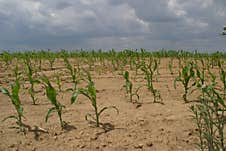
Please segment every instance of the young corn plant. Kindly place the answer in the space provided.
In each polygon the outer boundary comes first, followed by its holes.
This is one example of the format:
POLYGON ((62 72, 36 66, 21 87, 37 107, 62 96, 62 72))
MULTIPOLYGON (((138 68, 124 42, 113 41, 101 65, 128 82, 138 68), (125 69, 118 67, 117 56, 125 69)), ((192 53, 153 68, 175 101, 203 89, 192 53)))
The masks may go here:
POLYGON ((181 71, 179 71, 179 74, 177 78, 175 78, 174 83, 174 87, 176 90, 176 82, 181 82, 184 88, 184 91, 183 98, 186 104, 187 102, 188 104, 187 94, 188 96, 188 90, 196 84, 197 83, 192 84, 192 86, 189 86, 189 84, 190 80, 194 79, 195 75, 194 66, 192 62, 189 62, 188 64, 182 67, 181 71))
POLYGON ((216 85, 217 81, 216 83, 216 75, 213 73, 212 72, 210 68, 206 69, 208 70, 208 75, 211 80, 212 84, 215 85, 216 85))
POLYGON ((62 90, 61 77, 62 73, 58 72, 57 71, 54 75, 56 84, 57 84, 59 92, 62 92, 62 90))
POLYGON ((156 64, 158 64, 157 60, 154 60, 154 66, 153 63, 152 59, 150 59, 149 65, 146 65, 144 62, 143 65, 141 68, 141 69, 144 73, 145 74, 145 78, 147 81, 147 87, 150 92, 151 90, 152 95, 153 93, 154 99, 154 103, 158 103, 162 102, 162 100, 159 90, 155 89, 153 85, 153 80, 154 74, 157 69, 158 65, 156 64))
MULTIPOLYGON (((156 58, 155 60, 154 58, 154 61, 156 65, 156 71, 157 75, 160 75, 159 68, 160 62, 161 62, 160 58, 156 58)), ((157 81, 157 76, 156 79, 157 81)))
POLYGON ((64 57, 64 61, 65 65, 70 72, 73 84, 74 84, 74 88, 69 90, 75 91, 77 89, 77 85, 79 81, 78 78, 78 70, 75 68, 73 68, 69 61, 66 57, 64 57))
POLYGON ((212 74, 211 67, 211 65, 210 58, 207 58, 206 61, 205 65, 206 67, 207 73, 208 73, 206 77, 209 79, 211 79, 211 81, 212 85, 216 85, 217 81, 216 83, 216 76, 213 72, 212 74))
POLYGON ((30 60, 27 58, 24 60, 24 64, 25 63, 27 67, 26 74, 28 78, 28 80, 30 84, 31 85, 29 89, 29 93, 32 99, 33 105, 36 105, 37 98, 35 98, 35 94, 34 85, 40 83, 40 81, 33 79, 33 72, 30 60))
POLYGON ((205 84, 206 76, 205 70, 206 71, 204 60, 202 58, 201 62, 202 66, 201 70, 198 66, 198 64, 196 64, 194 65, 196 72, 196 74, 199 80, 197 83, 201 85, 204 85, 205 84))
POLYGON ((130 102, 133 102, 133 96, 136 96, 138 101, 139 101, 139 96, 138 92, 140 88, 139 86, 133 94, 133 85, 131 81, 130 82, 129 73, 130 72, 126 71, 125 72, 123 76, 125 80, 125 85, 123 85, 123 88, 125 88, 127 94, 129 94, 130 102))
POLYGON ((88 85, 87 88, 80 88, 76 89, 71 98, 71 104, 72 104, 76 101, 77 97, 79 94, 83 95, 88 98, 94 110, 95 114, 94 116, 91 114, 90 113, 86 114, 85 118, 87 121, 94 122, 96 126, 96 127, 100 127, 101 123, 100 122, 100 115, 106 110, 111 108, 116 110, 118 114, 118 112, 119 112, 116 106, 112 106, 104 107, 103 108, 99 110, 97 105, 96 90, 96 89, 94 85, 94 81, 93 83, 92 78, 89 72, 86 72, 87 74, 88 85), (93 120, 89 120, 90 117, 93 120))
POLYGON ((199 104, 198 104, 191 106, 191 111, 195 114, 194 118, 196 122, 198 128, 199 146, 201 150, 202 151, 207 151, 205 150, 214 151, 225 151, 226 149, 224 137, 225 114, 226 104, 225 106, 224 100, 221 96, 219 92, 218 92, 214 89, 213 85, 206 85, 208 86, 203 85, 201 88, 204 94, 203 96, 199 98, 200 100, 199 104))
POLYGON ((53 69, 53 65, 55 61, 56 57, 55 59, 55 56, 53 56, 49 55, 48 58, 49 64, 52 71, 53 69))
MULTIPOLYGON (((205 81, 207 81, 206 70, 205 63, 204 65, 204 61, 205 60, 201 59, 201 65, 202 65, 201 69, 199 65, 198 67, 198 63, 197 60, 195 64, 194 62, 194 70, 196 73, 197 78, 195 80, 197 81, 195 81, 197 88, 194 89, 190 92, 192 93, 197 90, 201 90, 199 89, 208 82, 205 81)), ((202 91, 202 96, 204 96, 204 94, 202 91)))
POLYGON ((51 84, 48 78, 44 75, 42 78, 42 80, 44 84, 46 91, 46 93, 47 97, 53 106, 54 107, 50 108, 46 116, 45 121, 47 122, 49 117, 51 116, 53 112, 57 111, 58 116, 60 121, 61 126, 63 129, 66 125, 66 123, 67 122, 63 121, 62 116, 62 110, 65 106, 60 103, 57 99, 57 92, 53 86, 51 84))
POLYGON ((5 64, 6 70, 12 62, 13 57, 10 53, 5 51, 6 52, 3 52, 1 57, 5 63, 5 64))
POLYGON ((223 97, 225 100, 226 96, 226 71, 224 71, 223 62, 219 61, 218 64, 220 71, 220 79, 223 85, 223 97))
POLYGON ((14 72, 15 74, 15 81, 11 86, 11 93, 8 89, 1 86, 0 87, 0 92, 6 95, 10 98, 11 102, 15 108, 17 112, 17 115, 12 115, 5 118, 2 120, 4 121, 8 119, 12 118, 16 120, 16 124, 19 126, 20 130, 24 132, 25 130, 22 122, 23 112, 23 107, 20 100, 19 95, 20 87, 20 83, 19 81, 20 79, 18 71, 18 70, 17 66, 14 72))
POLYGON ((135 80, 138 74, 139 69, 143 66, 142 65, 138 60, 138 62, 134 61, 135 67, 135 74, 133 79, 135 80))

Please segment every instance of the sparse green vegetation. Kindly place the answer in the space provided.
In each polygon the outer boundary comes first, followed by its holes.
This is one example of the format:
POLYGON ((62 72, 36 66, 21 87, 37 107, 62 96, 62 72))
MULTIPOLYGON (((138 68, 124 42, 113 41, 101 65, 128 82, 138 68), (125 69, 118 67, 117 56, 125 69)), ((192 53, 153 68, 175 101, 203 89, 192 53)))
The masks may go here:
POLYGON ((141 87, 139 87, 134 91, 136 92, 133 92, 134 88, 133 90, 133 83, 130 81, 129 72, 127 71, 126 70, 123 76, 125 80, 125 85, 122 86, 125 88, 127 94, 129 94, 130 103, 131 102, 133 102, 133 96, 136 96, 137 97, 137 101, 134 102, 140 101, 139 100, 139 96, 138 92, 141 87))
POLYGON ((180 72, 179 70, 179 74, 178 76, 174 81, 174 87, 176 90, 176 83, 177 81, 181 82, 184 88, 184 91, 183 98, 186 104, 188 101, 187 97, 188 91, 189 89, 193 87, 196 83, 194 83, 191 85, 189 85, 189 81, 190 83, 192 79, 193 80, 195 75, 194 66, 193 62, 190 62, 188 63, 184 66, 182 68, 180 72))
POLYGON ((33 105, 36 105, 37 98, 35 98, 34 84, 40 83, 40 82, 39 80, 35 80, 33 77, 33 72, 30 60, 31 59, 27 58, 24 60, 24 64, 25 63, 27 67, 26 74, 28 78, 28 80, 30 84, 31 85, 29 89, 29 93, 32 99, 33 103, 33 105))
POLYGON ((156 59, 150 58, 149 57, 149 62, 148 66, 144 61, 141 68, 141 70, 144 72, 146 81, 147 81, 147 87, 149 91, 151 91, 154 97, 154 103, 160 102, 161 103, 162 103, 162 99, 160 93, 160 91, 154 88, 153 84, 154 78, 153 80, 155 72, 157 75, 158 61, 156 59))
MULTIPOLYGON (((36 123, 36 117, 42 116, 40 110, 44 109, 45 122, 47 122, 53 113, 57 112, 60 124, 63 129, 70 131, 69 123, 74 125, 78 122, 78 137, 83 138, 89 128, 80 130, 80 128, 86 124, 81 118, 85 112, 85 119, 97 127, 105 127, 106 123, 101 122, 106 120, 111 129, 132 128, 140 129, 143 126, 146 134, 145 126, 156 125, 153 121, 148 121, 147 115, 153 118, 156 116, 164 118, 164 122, 156 120, 157 124, 171 123, 175 122, 173 115, 188 111, 183 109, 176 112, 170 107, 177 106, 186 108, 189 106, 194 116, 194 121, 188 121, 196 123, 197 130, 193 124, 189 129, 189 141, 180 139, 176 141, 185 143, 191 146, 193 142, 197 142, 202 151, 225 151, 225 117, 226 79, 225 63, 226 53, 218 52, 210 54, 197 52, 193 53, 182 51, 167 51, 163 50, 155 52, 151 52, 144 49, 138 50, 131 50, 127 49, 123 51, 118 51, 112 50, 107 52, 102 50, 94 51, 68 51, 64 50, 57 52, 46 51, 28 52, 4 52, 0 54, 1 71, 0 78, 0 92, 10 98, 11 102, 15 107, 16 115, 8 111, 3 115, 4 121, 10 118, 16 119, 16 123, 20 128, 21 132, 25 130, 22 118, 25 114, 28 119, 29 124, 34 122, 36 127, 40 128, 38 118, 36 123), (138 103, 134 111, 134 105, 124 103, 125 98, 120 95, 122 85, 131 103, 138 103), (109 109, 112 109, 118 113, 120 108, 120 119, 113 119, 110 112, 104 112, 109 109), (29 105, 28 95, 37 106, 29 105), (181 83, 182 92, 183 97, 178 93, 180 86, 181 83), (163 103, 163 99, 165 105, 153 104, 153 103, 163 103), (120 125, 114 127, 113 121, 120 125), (45 103, 46 97, 50 103, 45 103), (137 102, 142 100, 142 106, 137 102), (154 100, 150 101, 150 94, 154 100), (129 110, 124 111, 123 109, 128 107, 129 110), (25 86, 20 88, 20 83, 25 86), (19 66, 12 70, 15 65, 19 66), (173 84, 168 81, 174 80, 173 84), (88 103, 83 100, 89 99, 88 103), (186 104, 180 102, 182 99, 186 104), (29 88, 29 95, 26 89, 29 88), (67 124, 63 119, 68 120, 67 124), (128 119, 128 115, 133 116, 128 119), (29 120, 35 116, 35 119, 29 120), (178 90, 173 89, 174 86, 178 90), (67 91, 70 90, 72 94, 67 91)), ((52 132, 57 130, 44 122, 40 122, 40 126, 51 127, 47 139, 53 134, 56 140, 61 138, 60 134, 64 133, 62 137, 66 136, 66 131, 52 132)), ((29 132, 34 132, 35 137, 41 136, 41 139, 45 139, 43 135, 34 128, 29 127, 29 132)), ((133 148, 140 148, 145 149, 153 145, 142 145, 133 148)), ((134 133, 124 136, 132 138, 135 137, 134 133)), ((169 127, 167 134, 175 132, 169 127)), ((166 130, 160 128, 161 134, 165 134, 166 130)), ((104 131, 105 132, 94 134, 99 136, 108 132, 104 131)), ((0 134, 6 135, 6 132, 0 130, 0 134)), ((1 127, 8 126, 6 121, 1 127)), ((95 137, 89 140, 95 140, 98 138, 95 137)), ((110 137, 113 134, 105 134, 110 137)), ((101 129, 95 128, 97 131, 101 129)), ((27 138, 31 138, 29 134, 27 138)))
POLYGON ((12 85, 11 83, 11 93, 8 89, 1 86, 0 87, 0 92, 6 95, 10 98, 12 104, 15 108, 17 113, 17 116, 13 115, 7 117, 2 120, 4 121, 10 118, 16 119, 16 123, 19 127, 21 131, 24 131, 23 122, 22 124, 23 111, 23 107, 21 103, 19 95, 20 87, 20 81, 19 81, 20 79, 18 69, 18 67, 16 67, 14 71, 15 77, 15 81, 12 85))
POLYGON ((86 72, 87 74, 88 85, 87 88, 78 88, 73 94, 71 98, 71 104, 73 104, 77 98, 78 95, 81 94, 88 98, 95 112, 95 117, 91 114, 90 113, 86 114, 85 119, 88 120, 90 119, 87 118, 89 118, 93 119, 89 121, 93 122, 91 121, 94 120, 94 123, 95 121, 97 127, 101 126, 100 125, 100 119, 99 119, 101 114, 106 110, 111 108, 116 110, 118 114, 118 112, 119 112, 116 106, 110 106, 101 108, 103 109, 98 110, 97 100, 96 95, 96 89, 94 85, 94 81, 93 83, 92 78, 89 72, 86 72))
POLYGON ((63 121, 62 116, 62 110, 65 106, 60 103, 57 99, 57 92, 53 86, 51 84, 48 78, 44 75, 42 78, 42 82, 43 81, 45 86, 46 92, 47 97, 53 106, 54 107, 50 108, 46 116, 45 121, 47 122, 49 117, 50 117, 53 112, 57 111, 60 122, 62 128, 64 128, 66 123, 63 121))

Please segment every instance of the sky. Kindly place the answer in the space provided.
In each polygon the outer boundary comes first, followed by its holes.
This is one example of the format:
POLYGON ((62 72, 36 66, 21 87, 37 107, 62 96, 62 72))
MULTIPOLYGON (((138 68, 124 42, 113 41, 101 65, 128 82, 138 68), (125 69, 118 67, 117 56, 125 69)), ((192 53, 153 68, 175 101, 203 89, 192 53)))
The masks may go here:
POLYGON ((197 50, 203 52, 226 51, 226 36, 219 35, 223 30, 223 26, 226 25, 226 0, 0 0, 0 50, 15 50, 66 49, 70 50, 79 49, 96 49, 109 50, 113 48, 116 50, 144 48, 150 50, 167 49, 182 50, 188 50, 192 51, 197 50))

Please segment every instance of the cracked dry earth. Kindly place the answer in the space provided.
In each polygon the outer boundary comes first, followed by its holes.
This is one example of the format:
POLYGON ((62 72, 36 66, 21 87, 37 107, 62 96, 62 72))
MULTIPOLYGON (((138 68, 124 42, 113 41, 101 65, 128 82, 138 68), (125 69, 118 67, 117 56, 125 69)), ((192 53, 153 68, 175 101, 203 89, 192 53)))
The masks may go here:
MULTIPOLYGON (((167 65, 169 60, 165 59, 161 59, 161 63, 159 69, 160 75, 158 75, 158 79, 154 81, 154 86, 160 91, 164 104, 157 103, 153 103, 153 95, 145 88, 141 88, 139 104, 135 103, 131 103, 125 93, 121 88, 124 83, 123 77, 116 72, 113 74, 107 70, 99 74, 95 71, 91 71, 92 75, 97 91, 97 103, 99 107, 114 105, 120 110, 118 115, 112 110, 108 110, 100 116, 100 121, 103 123, 101 128, 96 128, 85 120, 85 114, 94 112, 89 101, 84 96, 79 96, 77 101, 72 106, 70 103, 71 92, 65 92, 59 93, 58 100, 67 107, 63 109, 63 118, 68 124, 67 128, 62 130, 55 112, 45 124, 45 116, 48 110, 51 106, 50 102, 46 98, 44 89, 38 84, 35 88, 37 92, 35 95, 38 100, 38 105, 32 105, 32 101, 28 94, 29 83, 25 83, 20 93, 21 101, 24 107, 24 124, 28 125, 28 131, 24 134, 16 129, 15 121, 11 119, 0 123, 0 151, 63 151, 61 150, 70 151, 142 151, 198 151, 196 144, 198 141, 196 127, 189 107, 192 103, 184 104, 182 97, 183 91, 182 87, 179 83, 176 91, 173 86, 173 81, 176 76, 170 74, 167 65)), ((0 120, 16 113, 8 97, 0 93, 0 120)), ((8 70, 1 72, 0 82, 5 86, 9 84, 5 81, 8 70)), ((134 83, 135 87, 145 83, 143 77, 140 73, 134 83)), ((63 80, 63 89, 65 90, 72 85, 69 80, 63 80)), ((64 66, 61 60, 54 65, 59 66, 64 66)), ((45 71, 45 73, 51 77, 52 71, 45 71)), ((196 96, 189 96, 191 101, 196 96)), ((80 83, 79 87, 84 86, 84 83, 80 83)))

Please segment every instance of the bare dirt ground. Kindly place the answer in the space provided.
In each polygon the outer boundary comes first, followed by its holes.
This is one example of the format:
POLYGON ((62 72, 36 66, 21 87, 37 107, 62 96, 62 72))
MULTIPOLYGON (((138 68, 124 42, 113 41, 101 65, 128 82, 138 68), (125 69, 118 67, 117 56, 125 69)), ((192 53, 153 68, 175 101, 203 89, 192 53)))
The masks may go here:
MULTIPOLYGON (((161 59, 161 63, 159 69, 158 79, 154 81, 154 86, 160 91, 164 104, 157 103, 153 103, 153 96, 145 87, 140 90, 140 104, 134 104, 129 102, 129 98, 125 96, 125 90, 120 90, 125 82, 122 76, 115 72, 113 75, 106 67, 105 72, 96 73, 97 69, 91 72, 97 90, 97 102, 99 107, 114 105, 118 107, 119 111, 118 115, 112 110, 107 111, 100 116, 100 121, 110 129, 97 128, 90 124, 85 119, 85 114, 94 112, 89 100, 83 96, 79 96, 77 101, 72 106, 70 103, 71 92, 63 92, 58 94, 58 100, 67 107, 63 111, 63 120, 68 123, 68 128, 62 131, 56 112, 45 124, 45 117, 51 105, 46 96, 43 88, 39 85, 35 88, 37 92, 35 95, 38 100, 38 105, 32 105, 32 101, 28 93, 29 84, 26 82, 21 90, 20 95, 21 100, 24 107, 24 115, 26 119, 22 120, 25 124, 30 126, 30 130, 23 134, 16 127, 15 121, 12 119, 0 123, 0 151, 63 151, 61 150, 70 151, 140 151, 198 151, 196 144, 198 142, 196 126, 189 108, 192 103, 185 104, 182 97, 183 93, 182 85, 178 83, 177 90, 174 89, 173 84, 176 74, 171 75, 168 69, 168 65, 169 59, 161 59), (35 127, 41 127, 49 132, 39 131, 35 127)), ((0 94, 0 120, 8 116, 16 114, 15 110, 7 96, 0 94)), ((0 82, 5 86, 10 84, 5 82, 7 70, 1 70, 0 82)), ((133 81, 136 88, 140 85, 145 84, 145 80, 139 74, 137 80, 133 81)), ((63 81, 63 88, 64 90, 71 86, 70 80, 63 81)), ((63 66, 62 62, 56 62, 54 66, 63 66)), ((189 96, 189 100, 194 100, 196 96, 189 96)), ((52 71, 45 71, 45 74, 50 75, 52 71)), ((78 86, 82 86, 82 83, 78 86)))

